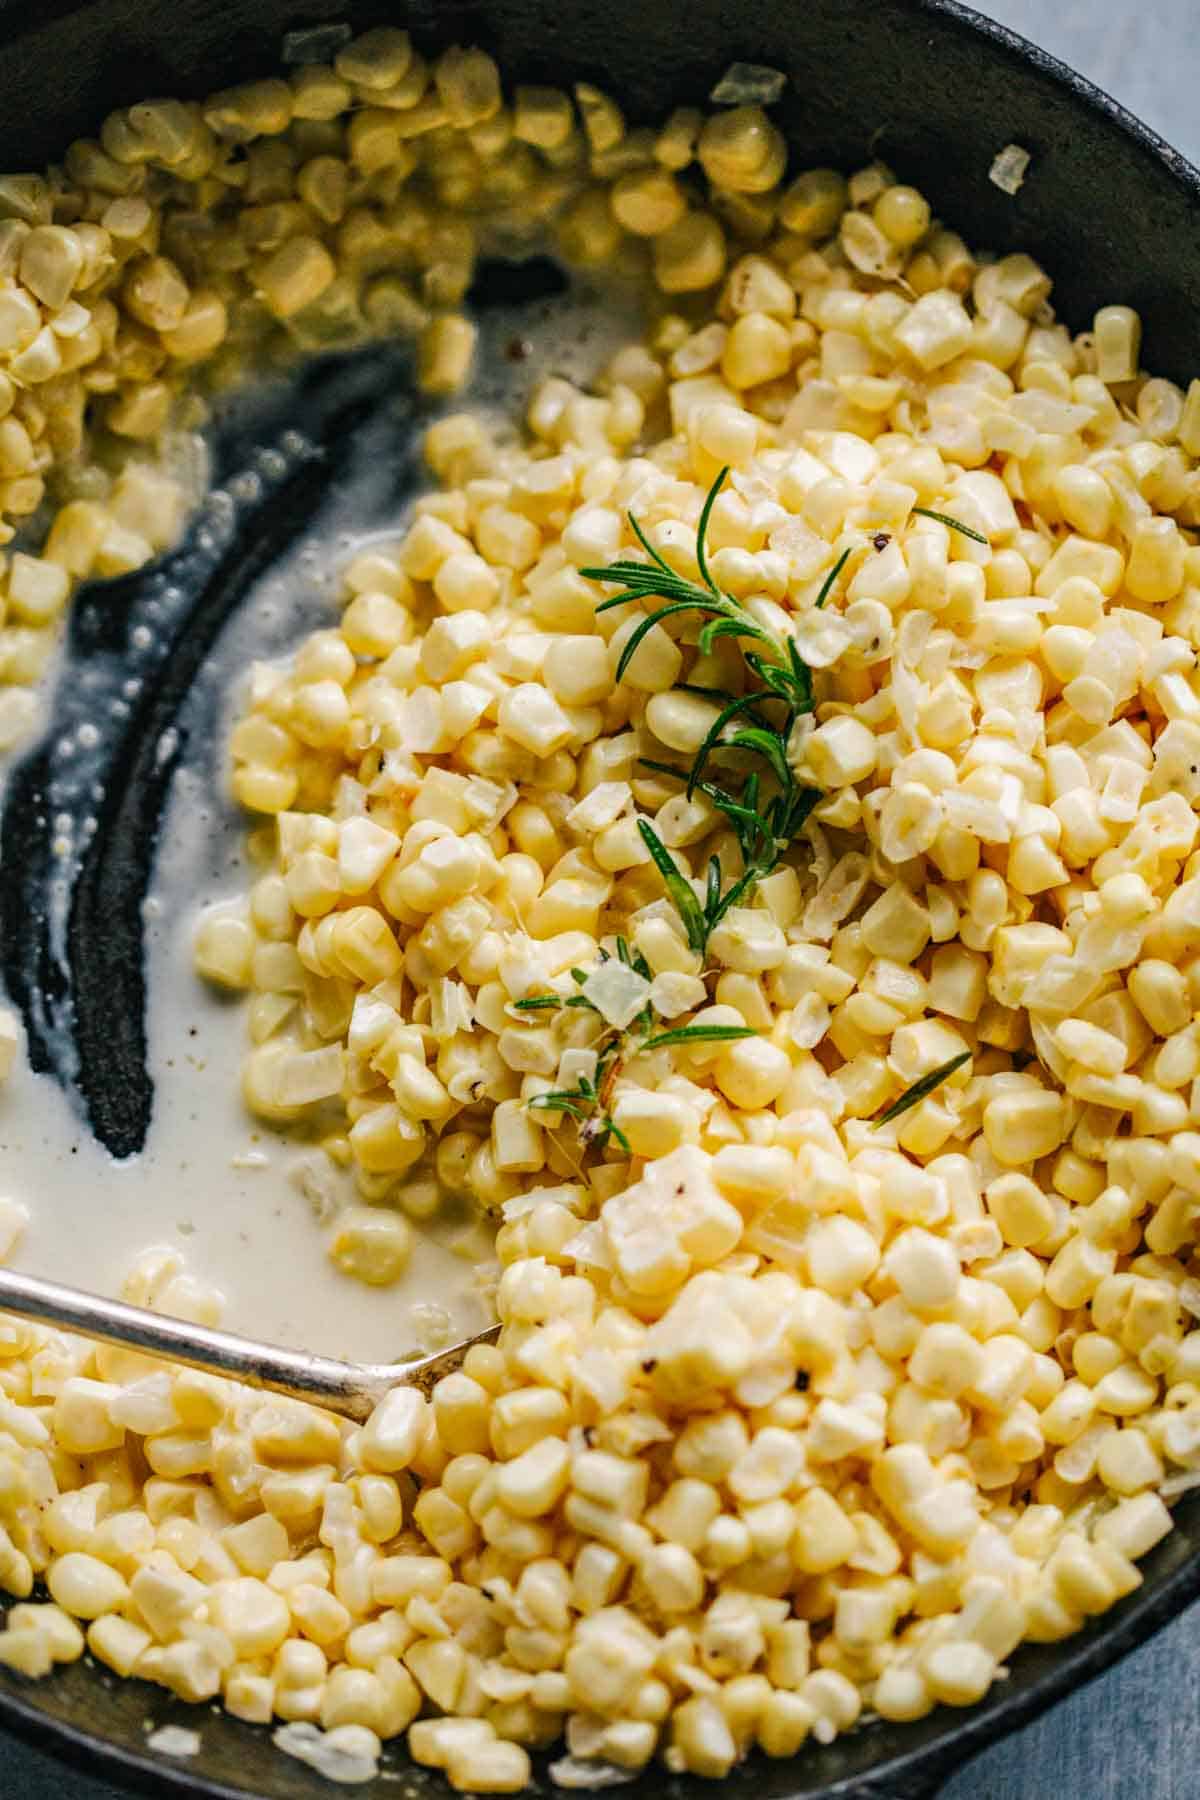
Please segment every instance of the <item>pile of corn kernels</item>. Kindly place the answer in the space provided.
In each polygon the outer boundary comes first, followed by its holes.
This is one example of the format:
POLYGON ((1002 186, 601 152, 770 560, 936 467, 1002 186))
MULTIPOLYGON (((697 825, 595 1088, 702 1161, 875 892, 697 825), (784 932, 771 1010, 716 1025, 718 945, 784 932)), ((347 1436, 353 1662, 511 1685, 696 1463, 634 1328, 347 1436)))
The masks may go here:
MULTIPOLYGON (((361 1201, 336 1220, 330 1250, 352 1274, 387 1283, 403 1268, 412 1227, 451 1192, 496 1216, 500 1334, 424 1399, 397 1389, 361 1430, 207 1377, 147 1365, 18 1323, 0 1331, 0 1582, 24 1597, 43 1579, 53 1602, 11 1608, 0 1659, 33 1675, 83 1653, 254 1721, 318 1728, 325 1749, 366 1769, 391 1735, 466 1791, 519 1791, 532 1776, 528 1750, 565 1739, 564 1784, 647 1764, 719 1777, 753 1748, 784 1757, 875 1716, 899 1722, 982 1697, 1021 1641, 1064 1638, 1139 1585, 1137 1562, 1171 1527, 1166 1501, 1200 1481, 1200 1291, 1193 1253, 1200 1202, 1200 547, 1200 396, 1140 372, 1137 316, 1106 306, 1080 337, 1053 321, 1047 276, 1025 256, 979 261, 883 168, 785 178, 782 139, 753 107, 633 134, 591 90, 535 102, 594 171, 632 159, 614 186, 569 202, 577 252, 628 230, 649 240, 660 288, 696 290, 615 357, 591 394, 551 378, 532 393, 524 442, 499 445, 469 413, 439 419, 426 446, 438 482, 403 534, 349 564, 341 623, 306 640, 287 669, 258 668, 232 745, 236 796, 274 821, 266 867, 247 900, 205 920, 197 960, 208 978, 253 992, 244 1093, 254 1113, 301 1127, 357 1180, 361 1201), (671 566, 694 578, 701 503, 725 466, 707 537, 713 578, 814 669, 817 707, 789 747, 796 774, 823 794, 801 841, 694 954, 636 823, 649 818, 684 874, 738 873, 738 846, 708 801, 643 761, 688 765, 746 663, 729 638, 700 654, 696 619, 656 625, 615 681, 639 608, 595 612, 608 590, 580 570, 639 553, 629 514, 671 566), (604 1100, 621 1135, 600 1143, 543 1101, 596 1069, 597 1044, 649 1012, 658 1022, 749 1026, 753 1037, 625 1054, 604 1100), (891 1123, 878 1116, 924 1076, 963 1056, 954 1074, 891 1123), (595 1008, 527 1012, 518 1001, 577 992, 578 969, 595 1008), (715 213, 678 181, 698 145, 715 213), (673 244, 686 224, 694 279, 674 280, 673 244)), ((177 1266, 147 1266, 131 1293, 176 1313, 212 1310, 177 1266)))
MULTIPOLYGON (((0 546, 14 546, 0 567, 0 750, 18 743, 36 719, 35 689, 51 658, 74 584, 139 568, 176 538, 189 484, 174 477, 186 431, 206 416, 200 390, 220 389, 290 352, 340 347, 382 334, 414 337, 420 385, 435 395, 460 387, 471 367, 476 328, 460 308, 482 243, 513 251, 552 230, 564 255, 578 263, 649 269, 663 292, 690 292, 716 282, 725 264, 727 231, 675 178, 698 154, 720 182, 730 121, 746 116, 770 185, 783 170, 783 139, 754 108, 721 114, 706 127, 699 111, 679 110, 660 133, 626 132, 619 109, 593 88, 520 87, 505 105, 496 64, 481 50, 452 48, 430 63, 400 29, 378 28, 340 47, 332 64, 305 60, 329 33, 294 33, 290 72, 214 94, 205 104, 155 98, 109 115, 95 140, 77 140, 48 173, 0 176, 0 546)), ((730 180, 729 205, 741 209, 740 181, 730 180)))

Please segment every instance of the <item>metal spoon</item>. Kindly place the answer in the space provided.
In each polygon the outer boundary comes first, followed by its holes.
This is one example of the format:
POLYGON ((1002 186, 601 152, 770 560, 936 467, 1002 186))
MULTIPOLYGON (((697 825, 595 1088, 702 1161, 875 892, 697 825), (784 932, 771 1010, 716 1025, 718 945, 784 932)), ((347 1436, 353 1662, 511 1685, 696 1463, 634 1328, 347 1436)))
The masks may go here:
POLYGON ((50 1323, 103 1343, 120 1346, 219 1374, 258 1388, 307 1402, 362 1423, 391 1387, 414 1386, 427 1395, 440 1378, 456 1369, 471 1346, 496 1341, 499 1325, 433 1354, 392 1364, 356 1364, 265 1344, 236 1334, 180 1320, 40 1278, 0 1269, 0 1310, 50 1323))

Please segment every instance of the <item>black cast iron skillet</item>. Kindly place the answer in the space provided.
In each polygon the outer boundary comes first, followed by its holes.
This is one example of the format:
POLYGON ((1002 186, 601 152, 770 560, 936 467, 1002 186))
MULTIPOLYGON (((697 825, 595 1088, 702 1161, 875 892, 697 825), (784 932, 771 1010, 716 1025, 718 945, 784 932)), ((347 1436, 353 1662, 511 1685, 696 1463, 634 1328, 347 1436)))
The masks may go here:
MULTIPOLYGON (((1105 301, 1131 302, 1144 316, 1148 365, 1184 381, 1200 367, 1194 300, 1200 289, 1200 177, 1180 156, 1088 84, 1025 42, 947 0, 688 0, 686 7, 636 0, 414 0, 413 4, 347 6, 329 0, 0 0, 0 168, 38 169, 114 107, 155 93, 196 95, 276 67, 282 32, 335 19, 406 22, 426 50, 463 40, 492 47, 509 77, 563 83, 587 77, 618 98, 632 119, 662 117, 675 103, 698 102, 734 58, 785 69, 791 84, 776 113, 794 145, 794 164, 853 167, 878 154, 929 195, 938 213, 978 246, 1029 249, 1055 276, 1058 309, 1077 328, 1105 301), (986 180, 993 154, 1010 141, 1032 152, 1032 170, 1018 197, 1007 197, 986 180)), ((391 472, 374 495, 382 516, 413 483, 412 420, 401 357, 375 359, 331 382, 319 367, 293 386, 287 400, 311 447, 269 475, 257 503, 191 532, 183 551, 152 572, 82 594, 72 617, 72 657, 55 699, 53 729, 15 774, 0 837, 0 955, 40 1064, 66 1082, 95 1134, 119 1155, 139 1147, 153 1099, 141 1028, 140 902, 178 740, 161 736, 173 725, 202 734, 212 717, 183 705, 247 585, 315 515, 358 433, 390 433, 391 472), (45 918, 48 801, 67 796, 56 735, 76 714, 89 668, 119 672, 136 619, 155 621, 154 646, 138 667, 143 683, 101 756, 97 847, 78 868, 65 938, 52 942, 45 918), (79 1058, 73 1070, 60 1052, 64 1021, 79 1058)), ((1015 1654, 1010 1678, 965 1714, 942 1710, 910 1727, 878 1724, 786 1763, 756 1758, 726 1778, 724 1800, 925 1800, 972 1755, 1108 1667, 1200 1595, 1200 1503, 1179 1506, 1176 1531, 1143 1563, 1144 1587, 1072 1640, 1015 1654)), ((269 1734, 81 1663, 33 1686, 0 1669, 0 1721, 81 1766, 105 1770, 142 1789, 270 1800, 328 1800, 329 1784, 271 1746, 269 1734), (146 1719, 199 1729, 199 1755, 175 1762, 146 1749, 146 1719)), ((407 1765, 394 1747, 385 1756, 394 1777, 369 1792, 425 1800, 447 1793, 440 1776, 407 1765)), ((651 1770, 622 1791, 632 1800, 698 1800, 710 1787, 651 1770)), ((227 481, 251 456, 243 432, 228 431, 217 446, 218 474, 227 481)), ((252 421, 259 442, 276 442, 290 420, 278 412, 252 421)))

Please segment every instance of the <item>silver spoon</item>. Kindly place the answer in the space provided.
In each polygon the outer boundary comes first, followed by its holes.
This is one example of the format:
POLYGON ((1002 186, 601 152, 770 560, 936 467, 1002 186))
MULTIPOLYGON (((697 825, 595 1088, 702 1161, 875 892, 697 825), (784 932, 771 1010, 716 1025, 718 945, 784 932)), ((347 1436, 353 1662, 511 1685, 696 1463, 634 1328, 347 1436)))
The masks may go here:
POLYGON ((219 1374, 258 1388, 307 1402, 362 1423, 388 1391, 397 1386, 417 1387, 427 1396, 438 1379, 458 1368, 468 1348, 496 1341, 500 1327, 495 1326, 433 1354, 391 1364, 356 1364, 257 1342, 241 1335, 186 1322, 47 1280, 0 1268, 0 1310, 50 1323, 103 1343, 120 1346, 219 1374))

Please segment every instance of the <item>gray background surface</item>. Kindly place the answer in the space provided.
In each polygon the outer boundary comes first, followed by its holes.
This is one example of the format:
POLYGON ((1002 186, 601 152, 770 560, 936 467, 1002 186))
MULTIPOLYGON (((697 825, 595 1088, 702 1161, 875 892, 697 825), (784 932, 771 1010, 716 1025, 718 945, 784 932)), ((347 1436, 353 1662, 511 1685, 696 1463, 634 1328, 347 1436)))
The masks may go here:
MULTIPOLYGON (((1103 1678, 1038 1722, 965 1767, 943 1792, 942 1800, 1189 1800, 1200 1795, 1200 1716, 1195 1705, 1196 1677, 1200 1669, 1200 1612, 1195 1609, 1103 1678)), ((1200 0, 976 0, 977 9, 1027 36, 1089 77, 1200 164, 1200 0)), ((126 1800, 126 1795, 7 1740, 0 1740, 0 1794, 21 1800, 126 1800)))

